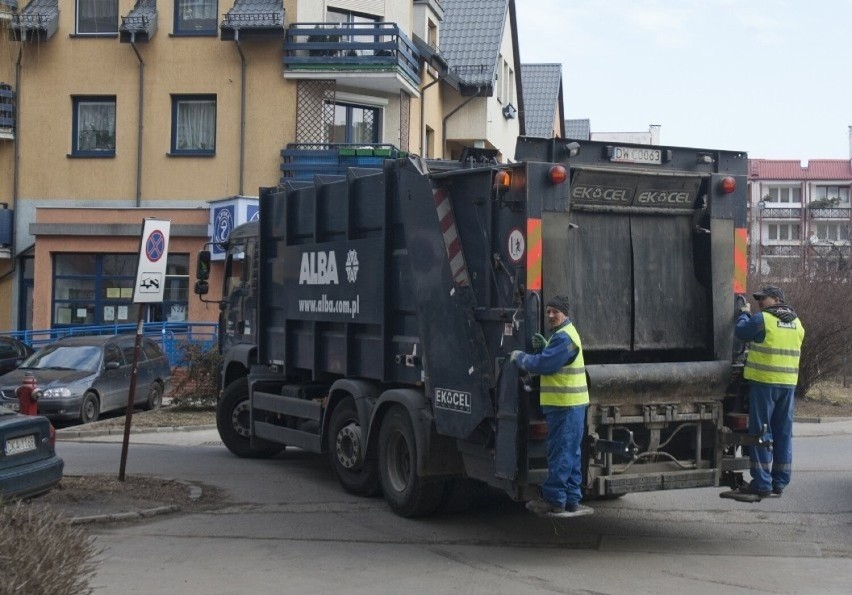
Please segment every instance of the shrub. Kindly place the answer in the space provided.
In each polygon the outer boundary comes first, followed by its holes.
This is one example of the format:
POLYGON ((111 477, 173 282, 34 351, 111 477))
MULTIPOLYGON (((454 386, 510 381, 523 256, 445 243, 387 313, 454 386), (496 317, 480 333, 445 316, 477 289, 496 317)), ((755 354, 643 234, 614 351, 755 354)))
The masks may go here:
POLYGON ((97 566, 94 558, 102 552, 94 545, 94 538, 87 534, 82 527, 68 524, 57 514, 52 511, 42 509, 36 510, 18 501, 0 501, 0 559, 0 595, 7 595, 23 593, 49 593, 57 595, 86 594, 93 592, 89 585, 97 566))
POLYGON ((182 361, 187 363, 184 367, 175 369, 173 373, 173 386, 171 397, 173 407, 180 409, 206 409, 215 408, 219 391, 218 382, 218 370, 222 359, 215 346, 207 347, 195 343, 187 342, 180 347, 182 361))
POLYGON ((756 281, 755 287, 768 283, 779 285, 784 290, 787 303, 797 312, 806 331, 799 364, 799 378, 796 393, 798 397, 806 397, 811 389, 820 382, 842 378, 848 355, 848 339, 852 333, 852 279, 845 260, 833 254, 831 258, 815 258, 806 262, 807 266, 790 272, 787 280, 779 281, 765 279, 756 281))

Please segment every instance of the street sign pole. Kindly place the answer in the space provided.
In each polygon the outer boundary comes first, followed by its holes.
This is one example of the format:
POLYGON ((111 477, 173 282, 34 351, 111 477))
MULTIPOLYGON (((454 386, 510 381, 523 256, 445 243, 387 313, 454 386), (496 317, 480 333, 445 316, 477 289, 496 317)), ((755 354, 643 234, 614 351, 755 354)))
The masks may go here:
POLYGON ((138 363, 144 327, 145 313, 147 310, 147 304, 140 304, 138 317, 130 384, 127 404, 119 472, 118 481, 125 481, 125 476, 126 462, 129 445, 129 439, 133 410, 133 406, 137 387, 138 369, 138 363))
POLYGON ((130 385, 129 389, 118 480, 124 482, 133 408, 137 386, 138 364, 143 337, 145 316, 149 303, 162 303, 164 294, 170 229, 170 220, 144 219, 143 224, 133 302, 139 304, 139 308, 130 385))

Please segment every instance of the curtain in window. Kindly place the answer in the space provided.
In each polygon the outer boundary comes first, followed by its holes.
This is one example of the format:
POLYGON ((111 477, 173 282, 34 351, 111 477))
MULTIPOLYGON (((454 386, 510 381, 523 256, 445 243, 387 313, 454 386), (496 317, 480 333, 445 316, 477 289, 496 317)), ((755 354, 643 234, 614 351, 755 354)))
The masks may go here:
POLYGON ((178 16, 180 23, 179 25, 180 29, 202 29, 210 26, 210 21, 215 26, 217 18, 217 0, 182 0, 180 3, 178 16))
POLYGON ((81 102, 78 106, 78 151, 115 151, 115 104, 103 102, 81 102))
POLYGON ((103 33, 116 32, 118 24, 118 4, 117 0, 78 0, 78 20, 77 29, 79 33, 103 33))
POLYGON ((211 151, 215 149, 214 143, 215 125, 215 101, 180 101, 177 107, 177 150, 200 150, 211 151))

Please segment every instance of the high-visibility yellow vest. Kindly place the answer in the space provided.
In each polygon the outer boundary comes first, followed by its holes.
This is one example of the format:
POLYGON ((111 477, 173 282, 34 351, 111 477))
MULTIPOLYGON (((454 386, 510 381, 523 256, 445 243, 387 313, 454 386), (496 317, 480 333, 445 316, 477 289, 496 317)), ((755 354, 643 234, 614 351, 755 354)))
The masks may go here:
POLYGON ((787 324, 774 315, 767 312, 763 312, 766 339, 761 343, 753 342, 750 346, 744 369, 744 378, 762 383, 793 386, 797 385, 800 353, 805 331, 799 318, 787 324))
POLYGON ((579 335, 571 322, 555 332, 564 332, 578 348, 579 352, 573 362, 563 367, 553 374, 540 376, 540 405, 545 406, 575 406, 589 403, 589 397, 586 379, 582 347, 579 335))

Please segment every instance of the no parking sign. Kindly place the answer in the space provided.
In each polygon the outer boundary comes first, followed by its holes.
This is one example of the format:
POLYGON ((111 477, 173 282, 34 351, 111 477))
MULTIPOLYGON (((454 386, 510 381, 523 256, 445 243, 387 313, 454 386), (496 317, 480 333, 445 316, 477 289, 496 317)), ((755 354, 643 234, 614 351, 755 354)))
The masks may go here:
POLYGON ((133 303, 149 303, 162 302, 165 288, 165 284, 170 226, 170 220, 144 219, 137 273, 134 289, 133 303))

